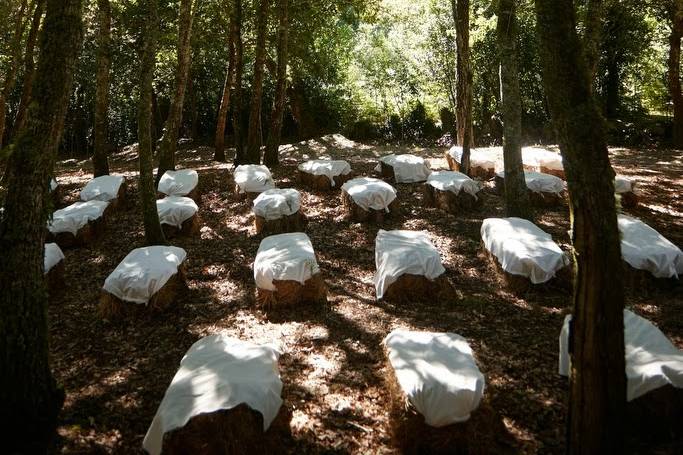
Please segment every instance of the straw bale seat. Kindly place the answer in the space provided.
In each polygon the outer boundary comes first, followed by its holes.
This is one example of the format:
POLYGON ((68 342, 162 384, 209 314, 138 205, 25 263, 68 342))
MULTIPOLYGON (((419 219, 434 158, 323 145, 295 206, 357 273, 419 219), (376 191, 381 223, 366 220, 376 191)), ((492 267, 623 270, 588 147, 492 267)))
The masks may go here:
POLYGON ((345 183, 353 177, 351 167, 347 161, 339 160, 311 160, 299 165, 297 171, 298 182, 308 187, 314 191, 324 192, 340 188, 345 183))
POLYGON ((55 211, 52 218, 47 227, 48 231, 46 237, 46 242, 55 242, 62 248, 66 248, 90 245, 102 235, 105 229, 105 221, 110 211, 110 203, 96 200, 92 200, 87 202, 77 202, 65 208, 55 211))
POLYGON ((200 204, 201 200, 201 195, 199 183, 199 177, 197 171, 190 169, 173 170, 166 171, 159 181, 157 192, 157 198, 163 198, 167 196, 186 197, 192 199, 196 204, 200 204))
POLYGON ((304 232, 307 221, 301 209, 301 195, 296 189, 271 189, 263 192, 253 201, 253 211, 255 215, 255 227, 257 234, 270 235, 293 232, 304 232))
POLYGON ((346 218, 354 222, 371 222, 382 223, 386 217, 396 215, 400 208, 396 191, 390 184, 378 179, 365 177, 350 180, 342 186, 341 198, 346 218))

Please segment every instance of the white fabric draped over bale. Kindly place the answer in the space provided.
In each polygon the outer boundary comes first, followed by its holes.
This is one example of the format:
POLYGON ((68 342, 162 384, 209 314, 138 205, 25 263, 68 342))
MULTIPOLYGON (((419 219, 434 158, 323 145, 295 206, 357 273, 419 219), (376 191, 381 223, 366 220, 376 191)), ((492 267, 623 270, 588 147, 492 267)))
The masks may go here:
POLYGON ((44 273, 46 274, 54 267, 66 258, 59 246, 55 243, 46 243, 44 249, 44 273))
POLYGON ((199 179, 198 174, 195 170, 189 169, 184 169, 175 171, 170 170, 165 172, 161 178, 158 185, 158 192, 170 196, 186 196, 190 193, 197 187, 199 179))
MULTIPOLYGON (((677 349, 661 331, 649 321, 628 310, 624 310, 625 361, 626 365, 627 389, 627 400, 631 401, 651 391, 669 384, 677 388, 683 388, 683 351, 677 349)), ((569 376, 571 365, 568 349, 569 337, 569 326, 573 315, 566 315, 559 339, 559 375, 569 376)))
POLYGON ((341 160, 326 160, 322 159, 320 160, 312 160, 302 163, 298 166, 298 170, 310 174, 317 176, 325 175, 330 181, 333 188, 336 184, 333 177, 344 175, 348 175, 352 170, 350 165, 347 161, 341 160))
POLYGON ((121 186, 124 182, 124 177, 112 175, 105 175, 91 179, 80 192, 80 199, 85 202, 95 200, 108 202, 117 198, 121 186))
POLYGON ((87 202, 76 202, 65 208, 55 211, 51 222, 48 222, 48 228, 51 233, 56 234, 66 232, 76 235, 79 229, 83 228, 88 222, 96 220, 102 217, 110 202, 96 200, 92 200, 87 202))
MULTIPOLYGON (((559 177, 553 175, 537 172, 533 172, 525 171, 525 179, 528 189, 539 194, 541 192, 559 194, 566 189, 566 183, 559 177)), ((505 172, 503 171, 497 173, 497 177, 505 178, 505 172)))
POLYGON ((638 219, 620 213, 618 217, 618 224, 621 235, 621 248, 622 258, 633 268, 647 271, 657 278, 677 278, 683 274, 683 251, 654 229, 638 219))
POLYGON ((544 148, 534 147, 522 147, 522 156, 523 164, 529 166, 537 168, 545 167, 551 170, 564 171, 561 153, 560 154, 544 148))
POLYGON ((375 243, 376 273, 374 279, 377 299, 381 299, 388 288, 402 275, 406 274, 421 275, 433 281, 445 272, 439 253, 430 240, 428 233, 421 231, 411 231, 401 230, 387 231, 379 229, 375 243))
POLYGON ((631 180, 625 177, 621 176, 616 176, 614 184, 615 186, 615 194, 621 194, 630 192, 634 192, 635 183, 631 180))
POLYGON ((51 179, 49 185, 49 190, 50 192, 54 192, 57 188, 59 186, 57 181, 54 177, 52 178, 51 179))
POLYGON ((156 201, 159 219, 161 224, 165 224, 181 228, 183 223, 187 220, 195 216, 198 211, 198 207, 192 198, 177 196, 168 196, 164 198, 156 201))
POLYGON ((253 202, 253 210, 254 214, 263 218, 269 221, 279 219, 285 216, 289 216, 295 214, 301 208, 301 196, 298 190, 291 189, 273 189, 262 192, 253 202))
POLYGON ((391 166, 394 172, 394 178, 397 183, 409 183, 422 182, 427 179, 431 172, 428 162, 424 158, 409 154, 396 155, 393 154, 380 158, 380 163, 375 169, 376 173, 381 171, 381 163, 391 166))
POLYGON ((284 281, 296 281, 303 284, 315 274, 319 272, 319 268, 311 241, 305 233, 287 233, 267 237, 261 241, 254 263, 254 276, 257 288, 265 290, 276 291, 273 280, 284 281))
POLYGON ((466 175, 455 171, 438 171, 431 173, 427 180, 427 183, 436 189, 442 191, 448 191, 457 194, 463 191, 477 198, 477 194, 481 189, 480 184, 466 175))
MULTIPOLYGON (((503 168, 502 153, 502 147, 485 147, 481 148, 470 148, 470 163, 471 167, 480 167, 486 169, 493 169, 497 171, 503 168)), ((462 146, 452 146, 447 153, 458 163, 461 163, 463 151, 462 146)))
POLYGON ((234 180, 239 189, 240 193, 250 192, 251 193, 260 193, 267 190, 275 188, 275 184, 270 170, 265 165, 239 165, 234 172, 234 180))
POLYGON ((440 427, 468 420, 472 412, 479 406, 485 387, 485 378, 478 368, 470 346, 464 338, 454 333, 419 332, 402 330, 394 330, 382 341, 387 348, 389 360, 397 379, 398 383, 410 402, 425 419, 425 423, 434 427, 440 427))
POLYGON ((353 200, 356 204, 366 210, 384 210, 389 212, 389 205, 397 198, 397 193, 394 187, 387 183, 379 179, 367 177, 353 179, 348 181, 342 186, 342 190, 346 192, 353 200))
POLYGON ((547 282, 555 276, 556 272, 569 264, 569 259, 552 239, 551 235, 547 233, 531 222, 520 218, 489 218, 484 220, 481 229, 482 240, 486 249, 497 258, 500 265, 505 272, 526 277, 534 284, 547 282))
POLYGON ((195 416, 234 408, 241 404, 245 404, 263 416, 263 431, 267 430, 277 415, 282 404, 281 394, 282 386, 278 369, 278 361, 281 353, 275 346, 255 344, 219 334, 205 337, 193 344, 181 360, 179 369, 173 378, 162 400, 143 441, 143 448, 152 455, 159 455, 162 451, 164 434, 184 426, 195 416))
POLYGON ((184 249, 172 246, 152 246, 134 249, 127 255, 105 281, 103 289, 121 300, 145 305, 168 281, 171 277, 178 273, 178 268, 184 261, 187 255, 184 249))

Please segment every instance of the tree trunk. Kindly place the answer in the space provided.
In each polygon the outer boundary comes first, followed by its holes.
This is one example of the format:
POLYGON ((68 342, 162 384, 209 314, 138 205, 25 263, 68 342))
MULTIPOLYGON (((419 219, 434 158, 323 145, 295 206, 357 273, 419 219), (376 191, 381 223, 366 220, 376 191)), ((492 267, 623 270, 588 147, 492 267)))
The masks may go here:
POLYGON ((0 269, 0 382, 0 436, 3 451, 10 453, 45 453, 54 435, 57 416, 65 397, 51 374, 49 361, 46 288, 43 274, 45 227, 50 212, 49 183, 64 124, 75 68, 83 34, 81 0, 48 0, 44 31, 40 41, 40 55, 35 86, 35 103, 31 103, 27 125, 15 139, 5 203, 4 219, 0 227, 0 247, 3 252, 0 269))
POLYGON ((96 96, 95 105, 93 166, 95 177, 109 174, 108 155, 109 148, 108 141, 108 117, 109 99, 111 56, 110 44, 111 40, 111 9, 109 0, 97 0, 98 8, 97 19, 98 23, 97 50, 96 96))
POLYGON ((12 137, 16 137, 17 135, 25 126, 27 113, 32 94, 32 90, 35 77, 35 66, 34 53, 41 22, 44 10, 45 0, 37 0, 26 45, 26 52, 24 60, 24 78, 22 92, 19 105, 12 130, 12 137))
POLYGON ((289 28, 289 18, 288 14, 289 0, 279 0, 279 21, 277 50, 278 56, 276 89, 267 144, 264 156, 264 163, 268 166, 277 166, 279 163, 279 147, 281 140, 281 136, 287 89, 288 40, 289 28))
POLYGON ((252 83, 252 94, 250 104, 250 110, 247 146, 246 161, 251 164, 256 164, 260 163, 260 150, 262 143, 262 128, 261 121, 262 99, 265 60, 266 58, 266 42, 268 14, 270 0, 259 0, 257 14, 257 37, 255 53, 254 73, 252 83))
POLYGON ((190 66, 191 54, 191 39, 193 20, 193 0, 180 0, 179 33, 177 56, 178 62, 175 91, 170 108, 169 115, 166 121, 159 151, 159 164, 156 179, 157 184, 167 170, 175 170, 175 157, 177 146, 178 134, 182 119, 184 100, 190 66))
POLYGON ((146 21, 141 52, 138 115, 138 132, 140 172, 139 181, 139 189, 145 232, 145 237, 147 245, 156 245, 165 244, 166 242, 159 220, 156 203, 156 193, 154 185, 153 166, 153 145, 151 132, 152 116, 152 87, 154 74, 156 46, 158 30, 158 0, 146 0, 146 21))
POLYGON ((234 46, 235 71, 234 80, 234 85, 232 89, 232 116, 234 141, 236 152, 234 162, 235 165, 244 164, 246 160, 243 142, 242 117, 243 94, 242 87, 243 71, 244 67, 243 56, 243 44, 241 28, 242 18, 242 0, 233 0, 233 15, 231 18, 231 33, 234 46))
POLYGON ((2 150, 5 131, 6 117, 6 102, 14 87, 16 81, 16 77, 21 57, 21 43, 25 24, 24 17, 26 14, 27 4, 27 0, 22 0, 20 7, 14 19, 15 25, 10 46, 10 59, 9 68, 5 76, 0 89, 0 148, 2 150))
POLYGON ((573 0, 535 0, 544 85, 554 126, 562 152, 569 192, 576 279, 574 286, 574 305, 570 344, 572 364, 569 399, 568 453, 623 453, 623 424, 626 395, 624 347, 622 264, 614 194, 614 172, 610 164, 605 136, 605 124, 592 94, 587 66, 576 30, 573 0))
POLYGON ((681 91, 680 70, 681 39, 683 35, 683 0, 673 0, 669 14, 671 23, 671 32, 669 38, 669 45, 668 70, 667 74, 668 86, 673 105, 673 146, 679 148, 683 148, 683 95, 681 91))
POLYGON ((457 133, 457 143, 463 147, 463 152, 461 160, 462 173, 469 174, 470 170, 470 148, 473 140, 472 135, 472 74, 470 66, 469 45, 469 0, 451 0, 456 29, 456 38, 457 60, 456 66, 457 88, 457 107, 456 111, 457 133))
POLYGON ((621 84, 619 72, 619 66, 615 56, 609 56, 607 60, 607 73, 605 78, 604 91, 605 101, 606 107, 605 111, 607 118, 613 119, 618 117, 621 102, 620 97, 620 92, 621 84))
POLYGON ((232 12, 230 20, 228 43, 228 63, 221 101, 217 118, 217 123, 215 137, 215 148, 214 161, 226 162, 225 149, 225 132, 230 105, 231 91, 234 84, 235 72, 235 46, 233 40, 233 23, 235 14, 232 12))
POLYGON ((498 7, 497 34, 500 69, 501 103, 504 142, 503 143, 505 179, 505 200, 507 216, 531 219, 531 214, 521 151, 521 100, 519 82, 517 40, 516 0, 499 0, 498 7))
POLYGON ((583 46, 585 53, 589 76, 591 83, 591 89, 593 88, 600 55, 600 48, 601 32, 603 25, 603 0, 587 0, 586 3, 584 23, 583 46))

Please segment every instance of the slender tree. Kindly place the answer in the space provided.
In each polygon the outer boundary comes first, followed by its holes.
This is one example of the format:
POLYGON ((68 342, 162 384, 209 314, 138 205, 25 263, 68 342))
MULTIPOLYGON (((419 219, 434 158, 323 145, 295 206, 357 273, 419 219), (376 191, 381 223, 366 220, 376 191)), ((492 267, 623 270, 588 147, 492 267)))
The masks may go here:
POLYGON ((217 119, 215 138, 214 145, 215 143, 214 161, 226 162, 225 149, 225 133, 228 115, 230 107, 231 92, 235 82, 235 46, 233 32, 233 25, 235 13, 231 11, 228 38, 228 65, 219 109, 217 119))
POLYGON ((451 0, 452 9, 456 28, 456 48, 457 56, 456 71, 457 83, 456 87, 457 95, 456 117, 457 127, 457 143, 463 147, 461 162, 461 170, 468 175, 470 171, 470 149, 473 140, 472 135, 472 73, 470 65, 469 46, 469 17, 470 11, 469 0, 451 0))
POLYGON ((98 27, 97 32, 97 59, 95 113, 94 118, 94 153, 92 158, 95 177, 109 174, 108 155, 108 123, 111 56, 111 9, 109 0, 97 0, 98 9, 97 16, 98 27))
POLYGON ((154 185, 153 166, 153 144, 151 131, 152 117, 152 90, 155 62, 155 55, 159 22, 158 11, 158 0, 146 0, 146 5, 144 31, 142 39, 138 111, 138 126, 139 160, 140 168, 139 187, 146 242, 150 245, 166 244, 166 240, 159 220, 156 203, 156 193, 154 185))
POLYGON ((675 147, 683 148, 683 95, 681 87, 680 72, 681 48, 681 39, 683 36, 683 0, 670 0, 667 4, 667 14, 670 22, 669 49, 667 78, 669 91, 673 104, 673 143, 675 147))
POLYGON ((516 0, 498 0, 497 37, 500 68, 501 105, 503 124, 503 141, 505 181, 505 200, 507 216, 531 219, 531 214, 521 151, 521 101, 519 81, 517 39, 516 0))
POLYGON ((185 94, 190 67, 191 53, 191 40, 193 21, 193 0, 180 0, 179 29, 177 55, 178 62, 175 83, 175 90, 170 109, 164 128, 159 151, 159 164, 156 179, 157 184, 167 170, 175 170, 175 159, 179 130, 181 125, 185 94))
POLYGON ((249 129, 248 131, 246 161, 252 164, 256 164, 260 162, 260 150, 262 143, 262 129, 261 124, 263 84, 265 68, 267 27, 269 7, 270 0, 259 0, 258 4, 256 22, 257 22, 256 29, 257 36, 256 41, 255 58, 252 85, 252 94, 250 104, 249 129))
POLYGON ((235 158, 235 164, 241 164, 246 162, 243 143, 242 122, 242 111, 243 99, 242 94, 243 64, 243 44, 241 27, 242 19, 242 0, 233 0, 233 11, 232 11, 230 31, 234 48, 235 71, 234 78, 234 84, 232 88, 232 104, 233 134, 236 151, 235 158))
POLYGON ((590 79, 592 80, 591 89, 593 86, 596 73, 600 57, 600 50, 601 32, 603 25, 603 0, 586 0, 584 23, 584 31, 582 39, 590 79))
POLYGON ((51 373, 49 361, 47 315, 47 297, 43 271, 44 241, 49 211, 49 179, 52 174, 58 145, 62 134, 77 59, 83 35, 81 0, 47 0, 46 17, 40 40, 40 54, 34 90, 36 102, 31 104, 27 124, 10 146, 12 154, 3 220, 0 226, 0 247, 3 252, 0 262, 0 390, 0 438, 5 453, 46 453, 56 426, 56 419, 64 398, 51 373))
POLYGON ((569 192, 575 266, 574 305, 570 339, 572 366, 570 378, 568 442, 569 453, 623 453, 623 423, 626 395, 623 312, 624 300, 621 270, 622 264, 614 194, 614 176, 607 150, 604 121, 592 94, 590 76, 577 32, 573 0, 535 0, 544 86, 552 120, 562 152, 569 192))
POLYGON ((279 21, 277 45, 277 77, 276 88, 267 143, 264 155, 264 163, 268 166, 277 166, 279 163, 279 152, 287 89, 288 42, 289 28, 289 0, 278 0, 278 11, 279 21))

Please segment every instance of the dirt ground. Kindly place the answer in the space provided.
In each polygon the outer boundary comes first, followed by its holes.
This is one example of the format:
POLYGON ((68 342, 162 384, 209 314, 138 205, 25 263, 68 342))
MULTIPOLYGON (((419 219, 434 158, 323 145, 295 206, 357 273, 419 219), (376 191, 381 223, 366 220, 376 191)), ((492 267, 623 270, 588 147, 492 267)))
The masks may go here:
MULTIPOLYGON (((378 157, 393 151, 432 157, 432 168, 444 167, 443 150, 354 144, 338 135, 283 148, 283 165, 273 173, 279 188, 293 187, 302 192, 303 206, 309 220, 307 231, 317 252, 319 265, 329 286, 328 306, 295 308, 278 315, 266 315, 254 307, 254 283, 252 265, 260 240, 255 233, 251 203, 237 200, 230 186, 230 165, 212 162, 212 148, 186 146, 179 154, 179 166, 198 169, 203 197, 199 208, 204 227, 196 238, 176 238, 172 243, 187 250, 189 292, 164 313, 140 315, 115 324, 99 319, 95 310, 104 280, 129 251, 144 243, 136 185, 137 159, 131 147, 113 156, 112 172, 128 177, 129 204, 110 218, 105 236, 90 248, 66 250, 65 291, 51 298, 49 310, 52 362, 56 376, 67 392, 61 417, 57 450, 61 453, 141 453, 141 441, 184 352, 201 337, 220 332, 247 340, 278 343, 284 353, 280 361, 284 404, 291 413, 291 438, 282 442, 283 453, 392 453, 382 340, 394 328, 456 332, 469 340, 486 381, 485 395, 513 437, 518 453, 563 453, 567 381, 558 375, 558 336, 571 295, 551 285, 532 290, 521 299, 505 291, 480 249, 480 228, 483 218, 503 216, 503 204, 488 182, 482 209, 455 217, 423 205, 422 184, 397 184, 403 214, 381 226, 349 223, 343 219, 339 191, 315 195, 295 182, 296 163, 320 156, 348 159, 357 175, 372 175, 378 157), (373 287, 375 237, 379 228, 428 230, 444 261, 448 277, 457 289, 457 300, 410 305, 394 305, 376 301, 373 287)), ((678 245, 683 247, 683 155, 680 151, 613 149, 612 158, 618 172, 636 179, 642 193, 640 207, 632 212, 678 245)), ((627 298, 628 306, 655 323, 679 348, 683 348, 683 290, 679 287, 627 298)), ((59 163, 57 176, 64 192, 63 204, 74 202, 90 176, 90 162, 70 160, 59 163)), ((567 205, 539 212, 537 222, 565 249, 569 248, 567 205)))

